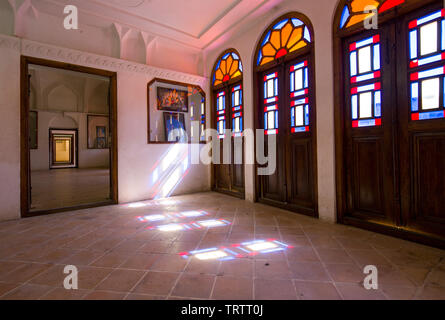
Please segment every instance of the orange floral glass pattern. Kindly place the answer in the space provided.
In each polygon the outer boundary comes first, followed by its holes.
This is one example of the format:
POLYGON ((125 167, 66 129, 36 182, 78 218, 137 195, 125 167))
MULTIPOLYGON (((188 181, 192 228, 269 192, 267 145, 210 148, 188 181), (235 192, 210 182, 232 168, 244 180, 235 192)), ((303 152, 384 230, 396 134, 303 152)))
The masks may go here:
POLYGON ((311 36, 308 27, 300 20, 296 18, 286 18, 274 25, 267 33, 262 43, 257 59, 257 65, 261 66, 307 46, 307 44, 311 42, 311 36))
POLYGON ((213 86, 216 86, 222 83, 241 76, 243 71, 242 64, 240 59, 238 55, 234 52, 228 52, 219 60, 216 66, 214 71, 213 82, 213 86))
POLYGON ((375 14, 372 12, 366 12, 367 7, 372 7, 378 10, 379 13, 381 13, 391 9, 405 2, 405 0, 348 0, 345 5, 343 9, 340 24, 340 28, 348 28, 359 23, 364 21, 366 19, 370 18, 375 14))

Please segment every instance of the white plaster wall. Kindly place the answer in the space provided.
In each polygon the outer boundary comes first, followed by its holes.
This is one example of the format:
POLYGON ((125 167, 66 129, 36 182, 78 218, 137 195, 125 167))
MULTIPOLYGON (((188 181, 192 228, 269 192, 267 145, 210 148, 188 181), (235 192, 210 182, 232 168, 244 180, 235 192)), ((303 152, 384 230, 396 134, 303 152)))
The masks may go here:
MULTIPOLYGON (((235 48, 240 54, 244 69, 244 86, 245 122, 246 128, 254 128, 253 85, 253 72, 255 49, 263 32, 277 18, 285 13, 293 11, 305 14, 312 22, 314 28, 315 52, 316 85, 317 125, 318 193, 319 219, 336 222, 335 195, 335 164, 334 141, 333 83, 332 38, 332 23, 338 0, 289 0, 279 5, 258 19, 256 24, 245 28, 239 32, 237 37, 218 42, 205 52, 206 70, 205 76, 210 78, 214 62, 221 52, 228 48, 235 48)), ((254 181, 255 175, 253 166, 247 166, 245 174, 246 190, 246 199, 250 200, 254 199, 254 181)), ((246 153, 254 153, 253 145, 246 147, 246 153)))
POLYGON ((20 110, 19 106, 20 100, 20 58, 18 48, 19 42, 11 37, 6 39, 0 39, 0 108, 1 112, 0 121, 0 220, 5 220, 19 217, 20 203, 20 110))
MULTIPOLYGON (((174 71, 153 68, 148 66, 128 63, 121 60, 98 56, 26 40, 0 35, 0 92, 2 96, 0 103, 2 114, 0 121, 0 221, 20 218, 20 55, 31 56, 109 70, 117 72, 118 112, 118 157, 119 199, 121 203, 144 200, 163 196, 190 193, 210 190, 210 167, 206 165, 191 165, 190 160, 190 145, 161 145, 147 144, 147 85, 154 77, 196 84, 205 84, 205 79, 201 77, 174 71), (188 161, 184 167, 184 156, 188 161), (174 154, 169 153, 173 148, 174 154)), ((67 113, 80 123, 87 122, 78 119, 80 113, 67 113)), ((79 143, 87 140, 79 136, 79 143)), ((42 143, 40 135, 38 144, 42 143)), ((84 161, 80 157, 79 162, 84 161)))

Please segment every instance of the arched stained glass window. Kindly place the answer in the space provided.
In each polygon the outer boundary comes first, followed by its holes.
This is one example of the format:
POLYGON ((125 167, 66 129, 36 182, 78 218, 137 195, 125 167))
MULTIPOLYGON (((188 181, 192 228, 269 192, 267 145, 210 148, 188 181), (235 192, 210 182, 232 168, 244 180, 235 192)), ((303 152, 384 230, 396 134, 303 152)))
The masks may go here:
POLYGON ((268 31, 261 44, 257 59, 257 65, 261 66, 286 55, 289 53, 294 52, 308 45, 311 41, 311 34, 309 29, 300 19, 294 18, 285 18, 277 23, 268 31))
POLYGON ((242 63, 238 54, 233 51, 229 51, 222 56, 217 63, 214 70, 213 81, 213 86, 217 86, 224 82, 234 79, 241 76, 243 71, 242 63))
POLYGON ((348 0, 343 9, 340 21, 340 27, 341 29, 350 27, 364 21, 365 19, 370 18, 375 14, 373 12, 369 12, 369 8, 373 7, 373 8, 377 9, 380 14, 395 7, 405 2, 405 0, 348 0))

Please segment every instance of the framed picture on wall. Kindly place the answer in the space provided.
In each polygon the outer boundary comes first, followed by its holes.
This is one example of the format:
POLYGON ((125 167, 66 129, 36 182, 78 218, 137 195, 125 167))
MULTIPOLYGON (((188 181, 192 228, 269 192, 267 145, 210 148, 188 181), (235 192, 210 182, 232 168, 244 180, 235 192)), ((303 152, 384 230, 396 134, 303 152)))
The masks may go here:
POLYGON ((105 149, 109 148, 110 143, 108 134, 109 130, 109 116, 87 115, 87 145, 88 149, 105 149))
POLYGON ((165 140, 169 142, 187 142, 187 135, 186 131, 184 114, 179 113, 163 112, 164 121, 165 135, 165 140))
POLYGON ((38 149, 38 113, 35 111, 29 111, 29 148, 32 149, 38 149))
POLYGON ((159 110, 179 112, 188 112, 188 91, 161 87, 157 87, 157 109, 159 110))

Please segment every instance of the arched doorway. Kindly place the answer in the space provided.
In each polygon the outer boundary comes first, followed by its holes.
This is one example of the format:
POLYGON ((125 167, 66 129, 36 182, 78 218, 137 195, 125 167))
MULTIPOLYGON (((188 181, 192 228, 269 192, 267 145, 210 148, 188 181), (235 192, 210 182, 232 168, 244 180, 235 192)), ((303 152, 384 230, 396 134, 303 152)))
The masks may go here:
POLYGON ((395 0, 373 1, 341 0, 334 20, 335 103, 337 196, 338 219, 341 223, 350 224, 434 245, 445 246, 445 214, 441 201, 445 196, 445 163, 440 161, 445 153, 444 75, 445 59, 445 14, 442 1, 395 0), (379 23, 377 28, 368 28, 373 19, 379 23), (375 6, 375 11, 367 10, 366 6, 375 6))
MULTIPOLYGON (((271 175, 262 176, 256 175, 256 197, 259 202, 280 207, 300 213, 312 216, 318 216, 317 201, 316 128, 314 65, 314 35, 312 26, 308 18, 301 14, 292 12, 282 16, 275 20, 263 34, 256 48, 254 64, 254 99, 255 129, 264 129, 264 135, 276 135, 276 171, 271 175)), ((266 139, 265 150, 272 153, 266 139)))
POLYGON ((228 49, 221 54, 216 61, 213 68, 211 81, 212 95, 212 101, 211 106, 212 114, 211 118, 212 128, 217 130, 220 143, 220 164, 212 164, 212 189, 216 191, 225 193, 242 198, 245 198, 244 169, 244 155, 243 140, 244 120, 243 89, 243 68, 239 53, 234 49, 228 49), (230 159, 227 158, 223 151, 225 144, 230 146, 230 159))

